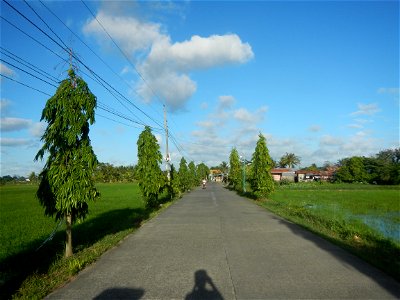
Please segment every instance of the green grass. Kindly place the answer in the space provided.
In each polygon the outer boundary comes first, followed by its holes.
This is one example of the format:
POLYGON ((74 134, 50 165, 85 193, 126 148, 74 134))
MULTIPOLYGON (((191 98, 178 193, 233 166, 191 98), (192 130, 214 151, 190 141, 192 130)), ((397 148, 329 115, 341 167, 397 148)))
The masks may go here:
POLYGON ((258 202, 263 206, 275 213, 308 229, 334 242, 356 254, 400 280, 400 213, 399 186, 390 187, 356 184, 335 184, 304 183, 280 186, 267 200, 258 202))
POLYGON ((76 223, 73 228, 73 238, 74 256, 68 259, 63 259, 65 224, 60 226, 53 239, 45 244, 40 249, 36 250, 52 232, 57 224, 53 219, 44 216, 44 211, 35 197, 37 186, 31 185, 7 185, 0 187, 0 210, 1 214, 0 241, 1 248, 0 255, 0 298, 23 298, 27 299, 42 298, 58 286, 62 284, 84 267, 94 261, 104 252, 114 246, 122 239, 137 228, 143 220, 147 219, 155 213, 145 209, 137 184, 99 184, 97 186, 101 194, 100 200, 89 204, 89 216, 82 222, 76 223))

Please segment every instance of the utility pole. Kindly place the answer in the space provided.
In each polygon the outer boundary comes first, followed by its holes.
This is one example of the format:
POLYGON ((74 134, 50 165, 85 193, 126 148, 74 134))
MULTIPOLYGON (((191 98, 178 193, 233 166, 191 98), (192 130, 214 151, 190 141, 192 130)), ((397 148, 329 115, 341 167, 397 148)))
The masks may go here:
POLYGON ((166 163, 166 167, 168 182, 170 182, 170 159, 168 145, 168 133, 167 116, 166 108, 165 104, 163 105, 164 111, 164 122, 166 141, 166 159, 165 157, 166 163))

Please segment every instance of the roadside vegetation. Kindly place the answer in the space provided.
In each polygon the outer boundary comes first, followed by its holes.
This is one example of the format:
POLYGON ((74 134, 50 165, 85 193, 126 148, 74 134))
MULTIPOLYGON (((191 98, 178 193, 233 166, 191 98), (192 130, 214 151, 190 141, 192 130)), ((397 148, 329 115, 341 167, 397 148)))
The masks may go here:
POLYGON ((400 219, 399 186, 383 186, 363 184, 336 184, 312 182, 310 183, 295 183, 278 186, 275 192, 267 199, 256 201, 259 205, 286 219, 298 224, 348 250, 388 273, 400 281, 400 219))
MULTIPOLYGON (((100 200, 89 203, 89 216, 83 221, 73 224, 74 238, 74 255, 68 258, 63 258, 65 243, 65 223, 61 222, 57 229, 58 222, 45 216, 43 210, 35 196, 37 185, 5 185, 0 187, 1 202, 0 245, 1 243, 0 262, 1 267, 0 280, 1 299, 13 298, 32 299, 40 299, 59 286, 63 284, 85 267, 93 262, 109 249, 115 246, 125 237, 139 227, 141 223, 155 215, 158 210, 146 208, 137 183, 117 183, 113 184, 99 184, 95 185, 102 195, 100 200), (50 235, 57 228, 52 239, 42 244, 50 235)), ((160 202, 164 208, 170 204, 170 199, 166 193, 160 196, 160 202)))

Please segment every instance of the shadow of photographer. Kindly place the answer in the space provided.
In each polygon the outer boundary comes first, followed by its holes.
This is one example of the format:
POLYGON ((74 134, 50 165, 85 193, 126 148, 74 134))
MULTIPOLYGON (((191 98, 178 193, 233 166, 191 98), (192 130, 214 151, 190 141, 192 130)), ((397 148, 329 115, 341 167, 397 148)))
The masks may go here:
POLYGON ((194 282, 195 280, 194 286, 191 292, 186 295, 185 300, 204 299, 213 299, 224 300, 221 294, 205 270, 197 270, 194 274, 194 282))

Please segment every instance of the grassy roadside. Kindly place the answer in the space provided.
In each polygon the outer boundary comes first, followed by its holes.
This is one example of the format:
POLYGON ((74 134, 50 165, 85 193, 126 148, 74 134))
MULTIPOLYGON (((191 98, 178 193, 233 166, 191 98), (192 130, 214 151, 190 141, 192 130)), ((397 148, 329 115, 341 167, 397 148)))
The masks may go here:
POLYGON ((383 187, 347 185, 304 185, 295 185, 279 187, 267 200, 256 201, 259 205, 282 217, 299 225, 346 249, 379 268, 400 281, 400 242, 398 238, 400 226, 399 213, 399 187, 383 187), (397 235, 393 238, 385 236, 369 224, 361 221, 372 218, 382 221, 390 217, 390 223, 385 223, 391 233, 397 235))
MULTIPOLYGON (((54 227, 54 221, 43 216, 43 210, 34 196, 37 186, 3 186, 0 190, 2 200, 1 205, 1 216, 6 222, 2 221, 0 241, 3 245, 0 260, 0 298, 29 299, 41 299, 55 289, 68 281, 81 270, 98 259, 104 252, 115 246, 128 235, 136 230, 142 223, 158 214, 161 210, 149 211, 145 209, 137 184, 98 184, 101 195, 101 200, 88 204, 90 213, 86 220, 73 226, 73 236, 74 256, 67 259, 63 259, 64 243, 64 228, 63 224, 56 232, 53 239, 38 250, 37 249, 48 236, 54 227)), ((172 203, 163 198, 162 210, 172 203)))

